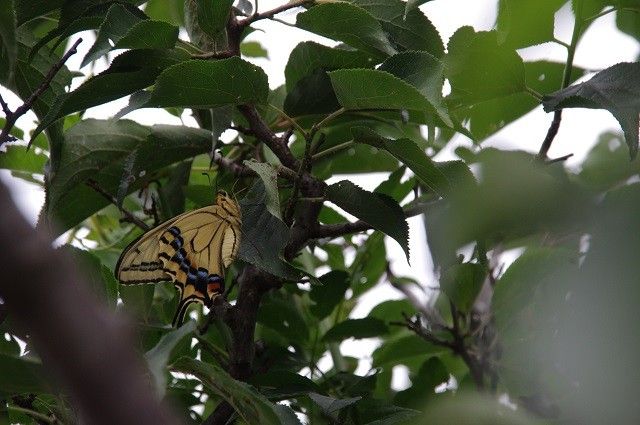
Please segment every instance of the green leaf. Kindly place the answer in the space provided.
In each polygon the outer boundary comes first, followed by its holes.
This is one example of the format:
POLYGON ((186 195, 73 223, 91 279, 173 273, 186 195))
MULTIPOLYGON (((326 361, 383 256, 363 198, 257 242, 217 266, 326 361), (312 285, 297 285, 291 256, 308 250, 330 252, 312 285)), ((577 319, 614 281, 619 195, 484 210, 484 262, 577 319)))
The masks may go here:
POLYGON ((460 311, 466 313, 470 311, 476 298, 482 287, 487 273, 484 267, 479 264, 471 263, 466 263, 455 265, 446 270, 441 279, 441 289, 460 311))
POLYGON ((397 241, 403 249, 406 255, 407 260, 409 260, 408 231, 408 226, 402 210, 396 201, 389 197, 383 194, 368 192, 349 181, 344 180, 327 187, 326 198, 349 213, 366 222, 376 229, 383 232, 397 241))
POLYGON ((352 338, 359 339, 377 337, 387 334, 390 331, 384 321, 374 318, 364 318, 362 319, 348 319, 335 325, 326 332, 322 338, 323 341, 328 342, 332 342, 341 341, 345 339, 352 338))
POLYGON ((100 26, 96 40, 82 60, 81 67, 85 66, 91 62, 96 60, 108 52, 113 48, 111 43, 115 44, 122 38, 141 21, 140 17, 130 12, 125 6, 118 4, 114 4, 109 10, 100 26))
POLYGON ((237 57, 214 61, 192 60, 175 65, 163 71, 158 78, 150 100, 145 106, 150 107, 176 107, 209 108, 226 105, 253 104, 262 104, 266 103, 269 93, 267 77, 263 70, 237 57))
MULTIPOLYGON (((417 313, 415 308, 407 299, 403 299, 399 300, 388 300, 380 303, 373 307, 367 315, 367 317, 377 318, 386 322, 393 321, 398 321, 402 320, 404 314, 411 316, 417 313)), ((393 326, 390 330, 401 330, 401 328, 393 326)))
POLYGON ((369 109, 389 109, 427 111, 434 113, 447 125, 452 125, 449 118, 444 110, 438 110, 439 105, 435 105, 413 86, 387 72, 375 70, 361 69, 350 69, 348 70, 337 70, 329 73, 338 100, 343 107, 348 110, 369 109))
POLYGON ((149 17, 151 19, 164 21, 176 26, 185 26, 184 17, 184 0, 149 0, 146 4, 144 11, 149 17))
POLYGON ((197 4, 197 18, 200 29, 213 38, 216 38, 221 31, 224 30, 229 17, 230 10, 234 0, 196 0, 197 4))
POLYGON ((586 158, 581 165, 581 170, 578 176, 582 182, 595 191, 603 191, 615 187, 640 172, 640 161, 629 161, 628 154, 628 150, 625 146, 622 134, 607 132, 600 135, 596 144, 589 152, 586 158))
POLYGON ((355 50, 348 50, 344 48, 336 47, 329 47, 310 41, 299 43, 293 50, 290 55, 284 72, 288 91, 292 91, 297 82, 317 69, 322 69, 327 71, 345 68, 366 68, 372 65, 372 60, 368 54, 355 50))
POLYGON ((268 51, 257 41, 246 41, 241 43, 240 47, 242 56, 254 58, 264 58, 269 59, 268 51))
POLYGON ((375 17, 362 8, 348 3, 339 2, 319 4, 313 7, 297 16, 296 26, 323 36, 344 42, 357 49, 370 54, 377 58, 393 55, 396 51, 391 45, 381 25, 375 17))
POLYGON ((443 362, 437 357, 431 357, 422 364, 417 374, 411 377, 412 385, 405 390, 397 392, 394 398, 394 403, 403 407, 418 408, 423 408, 425 404, 436 396, 435 392, 435 388, 443 383, 446 383, 449 379, 449 373, 443 362))
MULTIPOLYGON (((469 120, 471 133, 476 141, 481 141, 493 134, 537 107, 540 103, 528 93, 523 92, 476 103, 465 108, 458 109, 455 113, 461 117, 469 120)), ((540 93, 551 93, 561 86, 565 64, 544 61, 524 62, 527 86, 540 93)), ((570 81, 574 81, 585 74, 585 69, 573 66, 570 81)))
POLYGON ((441 196, 446 197, 451 191, 453 186, 447 177, 429 157, 412 141, 408 139, 389 140, 380 136, 366 127, 353 127, 352 132, 355 141, 359 143, 365 143, 388 151, 413 171, 420 181, 431 190, 441 196))
POLYGON ((397 364, 401 364, 416 357, 434 355, 446 352, 447 348, 436 346, 429 342, 414 334, 403 336, 386 342, 373 352, 373 366, 378 367, 383 366, 390 367, 397 364))
POLYGON ((114 49, 170 49, 174 47, 178 39, 179 28, 168 23, 160 21, 146 20, 134 25, 126 32, 122 38, 115 42, 114 49))
POLYGON ((263 182, 266 194, 266 206, 268 210, 272 215, 281 220, 281 212, 279 196, 277 184, 277 170, 273 165, 266 163, 262 163, 252 160, 246 160, 242 162, 249 168, 256 172, 263 182))
POLYGON ((544 110, 548 112, 566 108, 583 108, 606 109, 617 119, 623 130, 631 158, 635 158, 638 152, 639 138, 638 134, 640 107, 640 63, 620 63, 606 69, 594 75, 590 80, 561 90, 544 97, 543 102, 544 110))
POLYGON ((245 422, 250 424, 281 425, 276 405, 272 404, 252 387, 247 384, 234 379, 220 367, 212 364, 207 364, 186 357, 182 358, 172 365, 172 369, 178 372, 194 375, 211 391, 228 402, 245 422))
POLYGON ((329 76, 323 69, 318 68, 307 75, 298 80, 293 88, 288 91, 284 104, 284 110, 290 117, 299 117, 304 115, 319 114, 329 114, 339 109, 340 105, 333 90, 329 76))
POLYGON ((251 384, 260 388, 261 392, 270 398, 287 398, 303 394, 307 394, 311 392, 317 392, 321 391, 320 387, 310 379, 292 371, 284 369, 270 370, 263 373, 254 375, 249 381, 251 384))
MULTIPOLYGON (((0 81, 8 80, 12 80, 18 53, 18 49, 16 37, 16 16, 13 0, 4 0, 2 6, 0 6, 0 61, 6 62, 6 75, 0 75, 0 81)), ((0 67, 4 72, 5 65, 0 63, 0 67)))
POLYGON ((15 0, 15 10, 17 17, 17 25, 20 26, 30 20, 47 14, 56 9, 61 7, 64 1, 65 0, 15 0))
POLYGON ((331 314, 336 306, 343 300, 347 289, 349 288, 349 275, 344 271, 338 270, 334 270, 325 274, 319 278, 321 285, 312 286, 309 295, 310 299, 315 303, 309 307, 311 312, 318 320, 322 320, 331 314))
POLYGON ((337 399, 332 397, 324 396, 320 394, 314 393, 310 393, 309 398, 320 407, 325 414, 332 416, 337 412, 341 410, 358 402, 363 397, 357 397, 342 399, 337 399))
POLYGON ((51 180, 47 210, 47 216, 55 222, 59 231, 63 231, 77 224, 95 212, 107 205, 107 201, 83 183, 91 177, 104 190, 115 195, 123 176, 125 160, 133 155, 136 159, 132 166, 133 181, 127 184, 127 192, 131 192, 152 178, 155 171, 174 163, 209 151, 211 144, 210 132, 201 129, 179 126, 158 125, 148 128, 128 120, 108 121, 88 119, 79 123, 66 132, 60 169, 51 180))
POLYGON ((177 345, 188 336, 193 336, 193 333, 196 329, 196 321, 190 320, 182 326, 176 329, 171 330, 163 335, 157 344, 144 355, 154 380, 155 388, 159 398, 163 398, 166 392, 168 370, 167 366, 171 359, 171 355, 177 345))
POLYGON ((266 207, 267 195, 262 181, 258 180, 240 202, 242 213, 242 233, 238 257, 243 260, 263 270, 280 277, 291 280, 297 280, 300 275, 299 271, 282 259, 282 251, 289 240, 289 228, 279 219, 270 213, 266 207))
POLYGON ((106 304, 112 308, 116 307, 118 295, 118 284, 110 270, 102 264, 100 260, 96 255, 89 251, 82 250, 71 246, 66 246, 62 249, 72 256, 76 263, 77 268, 81 271, 84 278, 89 284, 89 289, 102 300, 106 304))
POLYGON ((439 58, 444 55, 444 48, 442 40, 438 32, 426 16, 417 7, 407 11, 405 2, 398 0, 348 0, 354 4, 361 7, 375 17, 381 24, 384 31, 392 45, 398 50, 416 50, 425 51, 439 58))
POLYGON ((152 85, 156 78, 163 70, 188 58, 185 52, 179 51, 142 49, 125 52, 114 59, 110 67, 105 71, 89 79, 74 91, 60 95, 47 115, 39 125, 32 135, 32 139, 58 119, 71 113, 84 110, 94 106, 100 105, 133 93, 152 85))
POLYGON ((567 1, 563 0, 549 0, 542 2, 535 0, 500 0, 497 19, 498 42, 508 47, 517 49, 554 40, 554 19, 556 11, 567 1))
POLYGON ((391 405, 383 400, 366 397, 358 403, 357 407, 360 420, 367 425, 391 425, 399 423, 404 424, 416 423, 415 421, 422 415, 422 411, 403 408, 397 406, 391 405))
POLYGON ((405 12, 404 16, 406 16, 412 9, 416 9, 417 8, 421 5, 430 1, 432 0, 407 0, 405 8, 405 12))
POLYGON ((524 66, 522 60, 515 50, 499 45, 496 32, 476 32, 470 27, 466 26, 459 29, 454 33, 449 42, 446 62, 446 75, 451 85, 450 101, 457 106, 472 104, 525 91, 526 87, 524 66))
POLYGON ((287 340, 299 343, 303 343, 307 341, 309 337, 309 330, 302 316, 296 306, 296 303, 291 294, 273 293, 263 297, 258 314, 258 322, 274 330, 284 336, 287 340))
POLYGON ((426 52, 410 51, 412 52, 401 52, 385 60, 378 68, 379 71, 385 71, 405 81, 416 88, 433 106, 441 117, 447 116, 446 108, 443 104, 442 93, 444 81, 444 63, 440 60, 426 52))
POLYGON ((0 395, 5 395, 10 396, 22 393, 36 393, 47 392, 48 388, 43 378, 46 374, 40 362, 32 358, 25 356, 16 356, 4 353, 0 353, 0 395))
POLYGON ((6 152, 0 153, 0 168, 15 171, 19 171, 37 174, 44 174, 44 169, 45 165, 48 160, 47 156, 41 153, 36 153, 33 149, 27 150, 26 147, 20 146, 8 146, 6 152))

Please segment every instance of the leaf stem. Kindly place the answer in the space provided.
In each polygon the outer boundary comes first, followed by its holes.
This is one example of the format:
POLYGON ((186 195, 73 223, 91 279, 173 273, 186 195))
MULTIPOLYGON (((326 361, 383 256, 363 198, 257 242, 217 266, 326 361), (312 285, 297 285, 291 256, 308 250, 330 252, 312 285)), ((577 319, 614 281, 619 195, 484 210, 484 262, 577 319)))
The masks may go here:
POLYGON ((312 156, 312 161, 314 162, 327 156, 331 155, 335 153, 343 150, 351 146, 355 143, 353 139, 346 142, 344 142, 326 149, 313 155, 312 156))
POLYGON ((291 117, 282 110, 275 106, 269 103, 268 106, 270 107, 278 113, 282 115, 286 120, 300 132, 301 132, 306 139, 307 136, 307 132, 299 125, 295 119, 291 117))
POLYGON ((12 410, 12 411, 25 414, 39 421, 49 424, 56 424, 60 422, 53 416, 49 416, 33 410, 17 406, 8 405, 6 410, 12 410))

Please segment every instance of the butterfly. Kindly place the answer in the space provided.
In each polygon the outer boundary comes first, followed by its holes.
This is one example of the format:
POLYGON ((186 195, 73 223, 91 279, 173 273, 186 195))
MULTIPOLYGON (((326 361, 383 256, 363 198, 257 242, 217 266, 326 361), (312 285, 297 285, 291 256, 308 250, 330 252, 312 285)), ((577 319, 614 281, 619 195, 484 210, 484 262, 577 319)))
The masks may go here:
POLYGON ((150 230, 126 247, 116 264, 116 277, 124 285, 172 281, 178 290, 180 299, 173 321, 173 327, 181 326, 188 306, 195 301, 210 307, 214 298, 224 292, 224 271, 235 259, 240 244, 241 222, 241 212, 238 203, 225 192, 221 191, 217 194, 215 204, 179 215, 150 230))

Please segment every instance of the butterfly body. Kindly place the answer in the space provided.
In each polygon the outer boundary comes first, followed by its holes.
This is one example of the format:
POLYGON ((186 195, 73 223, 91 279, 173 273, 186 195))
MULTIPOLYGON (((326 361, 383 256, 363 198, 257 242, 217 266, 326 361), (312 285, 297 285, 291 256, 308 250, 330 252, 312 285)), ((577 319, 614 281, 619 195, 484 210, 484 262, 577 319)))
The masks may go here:
POLYGON ((220 191, 215 204, 180 215, 150 230, 128 246, 123 252, 116 266, 116 275, 119 281, 124 284, 152 283, 162 281, 172 281, 179 291, 180 299, 174 320, 174 326, 181 324, 189 303, 198 302, 210 306, 215 298, 224 291, 224 272, 237 255, 240 241, 241 213, 238 204, 225 193, 220 191))

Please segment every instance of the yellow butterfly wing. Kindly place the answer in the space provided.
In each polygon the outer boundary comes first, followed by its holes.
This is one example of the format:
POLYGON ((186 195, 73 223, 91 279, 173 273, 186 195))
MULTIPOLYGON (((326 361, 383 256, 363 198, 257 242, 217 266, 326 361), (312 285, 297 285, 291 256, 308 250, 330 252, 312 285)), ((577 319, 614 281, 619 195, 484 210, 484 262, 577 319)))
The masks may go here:
POLYGON ((198 302, 210 305, 214 297, 224 291, 224 271, 231 263, 237 254, 240 242, 241 214, 238 204, 224 193, 217 195, 216 204, 177 216, 149 231, 125 249, 116 266, 116 276, 122 284, 133 284, 172 281, 180 293, 180 300, 174 320, 174 325, 180 325, 189 303, 198 302))

